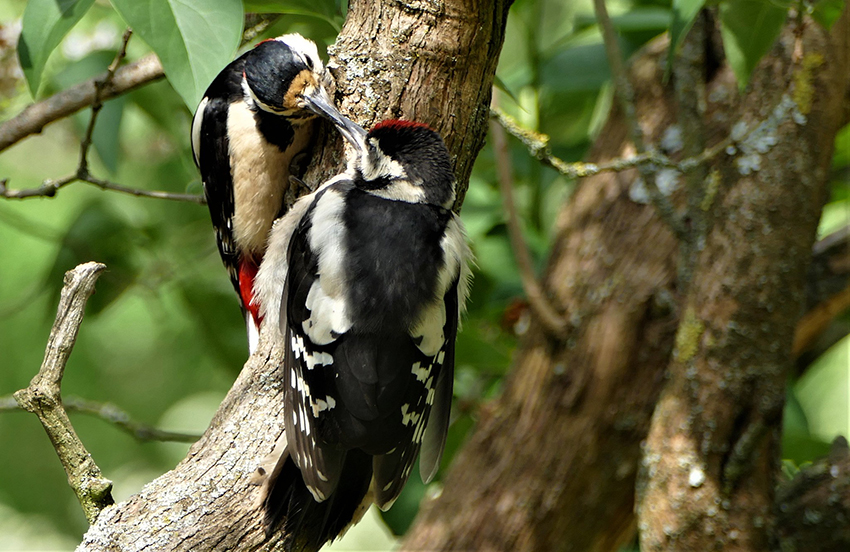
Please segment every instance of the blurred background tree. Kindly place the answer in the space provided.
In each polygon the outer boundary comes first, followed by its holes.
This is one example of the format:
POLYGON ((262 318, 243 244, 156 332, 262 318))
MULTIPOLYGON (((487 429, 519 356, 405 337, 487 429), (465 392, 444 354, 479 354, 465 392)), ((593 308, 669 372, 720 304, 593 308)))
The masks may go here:
MULTIPOLYGON (((200 434, 246 360, 247 350, 239 309, 216 251, 206 209, 192 202, 136 197, 76 182, 58 191, 55 198, 0 199, 0 351, 0 407, 8 411, 0 415, 0 550, 71 550, 88 525, 35 417, 16 410, 8 395, 25 386, 39 366, 65 271, 93 259, 107 264, 109 270, 100 278, 64 380, 64 395, 117 405, 134 420, 167 430, 200 434)), ((190 114, 210 77, 236 52, 244 12, 267 11, 284 14, 249 42, 297 31, 324 46, 332 44, 344 18, 347 3, 333 0, 299 1, 210 1, 211 21, 223 21, 218 65, 196 71, 194 55, 159 51, 167 77, 105 102, 92 135, 91 174, 136 189, 200 195, 202 191, 189 146, 190 114), (194 70, 188 79, 180 64, 181 55, 194 70)), ((547 135, 550 153, 568 162, 582 160, 604 127, 615 99, 606 53, 591 1, 519 0, 512 6, 498 72, 497 105, 526 129, 547 135)), ((507 230, 493 147, 486 146, 477 159, 462 212, 478 261, 469 312, 459 339, 455 390, 456 409, 444 466, 464 442, 479 415, 481 404, 499 395, 519 338, 528 328, 529 311, 507 230)), ((51 53, 28 52, 26 78, 18 62, 18 37, 37 1, 7 0, 0 8, 0 119, 9 120, 31 103, 103 72, 121 47, 123 30, 132 19, 132 2, 72 1, 55 3, 80 16, 61 32, 60 25, 36 35, 58 47, 51 53)), ((850 431, 850 363, 849 318, 845 312, 830 325, 823 346, 803 358, 788 387, 782 455, 790 472, 826 453, 833 438, 850 431)), ((96 417, 75 415, 72 421, 99 465, 114 482, 116 501, 129 496, 184 457, 188 444, 141 441, 96 417)), ((550 254, 557 212, 574 191, 575 181, 533 158, 519 140, 508 141, 515 197, 524 237, 538 271, 550 254)), ((75 172, 89 117, 87 110, 51 125, 0 153, 0 175, 9 189, 30 189, 75 172)), ((759 21, 744 31, 729 23, 724 29, 742 39, 734 73, 744 85, 753 67, 777 37, 790 8, 811 13, 825 26, 834 22, 844 5, 842 0, 782 4, 760 0, 723 2, 731 21, 759 21)), ((638 0, 607 2, 626 56, 670 29, 679 41, 702 2, 638 0)), ((817 233, 822 237, 841 229, 850 219, 850 132, 846 126, 838 134, 832 166, 832 192, 817 233)), ((388 530, 399 536, 407 531, 427 490, 415 476, 394 508, 382 516, 388 530)), ((139 27, 128 44, 127 60, 138 60, 150 52, 158 37, 139 27)), ((366 528, 366 543, 393 542, 374 518, 366 528)))

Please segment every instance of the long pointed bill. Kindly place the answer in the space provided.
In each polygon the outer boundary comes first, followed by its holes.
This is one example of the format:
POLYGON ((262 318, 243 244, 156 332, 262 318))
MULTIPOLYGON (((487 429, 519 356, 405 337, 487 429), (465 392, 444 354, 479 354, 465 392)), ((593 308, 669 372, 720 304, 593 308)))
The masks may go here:
POLYGON ((306 103, 305 107, 314 113, 330 120, 342 135, 357 151, 361 153, 365 151, 365 137, 367 133, 364 129, 343 115, 335 108, 326 91, 321 87, 317 87, 309 94, 302 96, 306 103))

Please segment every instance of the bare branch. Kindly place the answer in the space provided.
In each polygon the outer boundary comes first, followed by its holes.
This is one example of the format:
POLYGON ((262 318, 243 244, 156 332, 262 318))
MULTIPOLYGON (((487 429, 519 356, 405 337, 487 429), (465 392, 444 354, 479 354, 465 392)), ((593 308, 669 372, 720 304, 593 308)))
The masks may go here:
POLYGON ((0 196, 9 199, 27 199, 35 197, 54 197, 59 189, 78 181, 93 185, 104 190, 115 191, 135 196, 186 202, 202 205, 206 204, 205 198, 199 194, 188 194, 149 190, 128 187, 88 175, 84 178, 80 178, 76 173, 57 180, 48 179, 40 186, 36 188, 17 190, 11 190, 6 186, 7 180, 0 180, 0 196))
MULTIPOLYGON (((97 93, 96 83, 101 82, 106 78, 107 72, 28 106, 18 115, 0 125, 0 152, 13 145, 27 136, 38 133, 48 124, 69 116, 93 103, 97 93)), ((116 70, 110 83, 101 90, 100 96, 102 102, 164 77, 162 65, 155 54, 148 54, 140 59, 116 70)))
POLYGON ((102 509, 114 503, 111 493, 112 482, 105 478, 76 433, 62 404, 61 395, 61 384, 66 364, 75 344, 87 300, 93 292, 96 279, 106 267, 102 263, 88 262, 66 273, 56 318, 48 342, 42 366, 27 388, 17 391, 13 396, 22 408, 37 415, 49 437, 66 472, 69 484, 77 495, 89 523, 93 523, 102 509))
MULTIPOLYGON (((549 147, 549 136, 523 127, 512 117, 500 109, 495 107, 490 110, 491 118, 495 119, 508 133, 521 141, 533 157, 568 178, 575 179, 594 176, 606 172, 619 172, 645 165, 653 165, 659 167, 671 168, 683 173, 688 173, 705 164, 736 143, 732 138, 728 138, 694 156, 678 161, 673 160, 657 150, 652 150, 626 158, 618 158, 606 163, 567 162, 553 155, 549 147)), ((744 139, 750 135, 751 131, 745 135, 744 139)))
POLYGON ((524 240, 513 196, 512 170, 507 142, 503 127, 495 121, 491 121, 490 130, 493 137, 493 148, 503 205, 507 218, 506 223, 515 260, 520 273, 523 287, 531 307, 535 312, 548 333, 558 338, 566 338, 568 324, 554 308, 535 275, 530 253, 524 240))
MULTIPOLYGON (((127 412, 112 404, 89 400, 77 397, 65 397, 62 402, 66 412, 75 412, 95 416, 113 425, 129 434, 139 441, 156 441, 193 443, 199 439, 200 435, 166 431, 132 420, 127 412)), ((23 410, 12 395, 0 397, 0 412, 9 412, 23 410)))

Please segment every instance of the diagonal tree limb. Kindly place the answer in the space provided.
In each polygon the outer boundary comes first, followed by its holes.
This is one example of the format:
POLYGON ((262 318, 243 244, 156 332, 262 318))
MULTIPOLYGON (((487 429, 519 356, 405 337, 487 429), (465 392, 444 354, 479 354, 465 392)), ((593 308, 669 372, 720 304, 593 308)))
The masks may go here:
MULTIPOLYGON (((78 84, 31 105, 26 108, 19 114, 0 125, 0 153, 29 135, 40 133, 44 127, 51 123, 69 116, 93 103, 97 94, 97 82, 102 82, 107 76, 106 72, 98 76, 78 84)), ((149 54, 136 61, 117 69, 109 85, 104 86, 100 94, 100 100, 106 101, 144 85, 158 80, 164 77, 162 65, 155 54, 149 54)))
POLYGON ((99 275, 106 267, 101 263, 89 262, 66 273, 56 318, 48 342, 41 368, 28 387, 15 393, 14 397, 22 409, 37 415, 49 437, 66 472, 69 483, 79 500, 89 523, 94 523, 102 509, 114 502, 111 495, 112 482, 106 479, 77 435, 62 404, 61 395, 61 384, 66 364, 75 344, 87 300, 93 292, 95 283, 99 275))

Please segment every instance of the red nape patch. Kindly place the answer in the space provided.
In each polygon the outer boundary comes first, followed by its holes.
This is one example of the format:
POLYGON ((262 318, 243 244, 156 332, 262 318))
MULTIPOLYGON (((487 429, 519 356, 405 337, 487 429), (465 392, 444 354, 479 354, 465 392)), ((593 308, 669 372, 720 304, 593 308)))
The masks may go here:
POLYGON ((254 47, 255 48, 262 44, 268 42, 275 41, 278 39, 276 38, 267 38, 269 39, 265 39, 257 43, 254 47))
POLYGON ((239 271, 239 281, 240 293, 242 300, 244 306, 251 314, 258 328, 263 318, 259 315, 259 305, 252 303, 253 295, 253 287, 255 278, 259 267, 251 261, 244 260, 240 262, 239 271))
POLYGON ((425 128, 430 130, 434 130, 429 125, 415 121, 392 119, 380 121, 370 129, 373 131, 384 128, 398 129, 413 128, 425 128))

